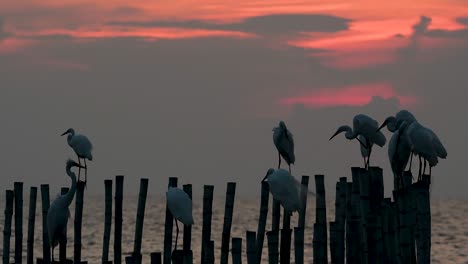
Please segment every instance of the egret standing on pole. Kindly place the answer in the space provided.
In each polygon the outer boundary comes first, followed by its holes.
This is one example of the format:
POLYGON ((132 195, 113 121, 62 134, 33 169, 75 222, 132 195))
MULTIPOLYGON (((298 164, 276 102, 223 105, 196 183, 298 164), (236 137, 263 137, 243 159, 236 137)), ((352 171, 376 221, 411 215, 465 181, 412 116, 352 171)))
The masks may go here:
POLYGON ((71 179, 72 183, 70 189, 66 194, 62 195, 58 195, 56 199, 52 202, 49 208, 47 215, 47 223, 49 243, 50 243, 52 252, 52 262, 54 259, 54 248, 58 245, 60 238, 65 234, 69 215, 69 206, 73 200, 76 189, 76 175, 71 170, 72 167, 83 167, 74 161, 69 159, 66 164, 66 172, 71 179))
POLYGON ((299 210, 301 206, 299 193, 296 181, 294 177, 287 171, 283 169, 276 169, 270 168, 265 176, 262 181, 268 180, 267 181, 270 187, 270 191, 275 199, 279 201, 280 203, 289 214, 299 210))
POLYGON ((353 129, 349 126, 345 125, 339 127, 335 133, 331 136, 329 140, 333 139, 337 135, 345 131, 345 137, 350 140, 357 139, 364 148, 368 150, 368 153, 366 153, 361 150, 361 155, 368 155, 367 160, 365 163, 365 167, 368 168, 373 144, 383 147, 386 143, 386 139, 382 132, 377 131, 378 127, 378 122, 366 115, 362 114, 357 114, 353 119, 353 129), (362 136, 365 140, 365 142, 358 138, 358 136, 362 136))
POLYGON ((179 229, 177 221, 181 221, 184 225, 189 226, 194 223, 193 219, 192 210, 192 201, 186 192, 179 188, 175 187, 170 187, 166 194, 167 204, 169 210, 175 219, 176 225, 176 230, 175 251, 177 248, 177 244, 179 229))
POLYGON ((280 168, 281 162, 281 157, 283 157, 289 167, 289 172, 291 172, 290 164, 294 164, 295 160, 294 149, 294 142, 292 133, 288 130, 284 122, 285 121, 280 121, 278 127, 274 127, 272 131, 273 131, 273 141, 278 151, 278 169, 280 168))
MULTIPOLYGON (((85 177, 85 183, 87 180, 87 167, 86 160, 92 161, 93 160, 92 151, 93 147, 90 141, 86 136, 79 134, 75 134, 75 133, 74 129, 70 128, 60 136, 68 135, 67 138, 68 145, 73 149, 76 154, 78 158, 78 162, 81 166, 81 161, 79 160, 83 159, 84 161, 85 177)), ((81 167, 80 166, 78 180, 80 180, 81 167)))

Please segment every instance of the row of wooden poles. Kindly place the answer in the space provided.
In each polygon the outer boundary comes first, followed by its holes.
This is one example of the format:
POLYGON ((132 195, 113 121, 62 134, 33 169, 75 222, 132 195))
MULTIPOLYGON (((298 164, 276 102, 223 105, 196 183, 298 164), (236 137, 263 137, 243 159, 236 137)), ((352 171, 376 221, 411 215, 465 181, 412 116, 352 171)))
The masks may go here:
MULTIPOLYGON (((430 253, 430 226, 429 177, 424 175, 422 182, 411 184, 411 174, 404 174, 407 188, 393 191, 394 201, 389 198, 384 199, 382 169, 375 167, 368 169, 352 168, 352 182, 347 182, 347 177, 342 177, 336 185, 335 221, 329 223, 331 263, 429 263, 430 253)), ((294 264, 304 264, 304 234, 309 176, 301 176, 301 205, 297 225, 291 230, 291 216, 284 211, 280 229, 281 207, 279 201, 273 200, 271 229, 267 231, 266 225, 269 208, 269 187, 267 182, 262 182, 258 226, 256 231, 246 231, 246 255, 248 264, 260 264, 265 237, 267 238, 269 263, 289 264, 291 260, 292 235, 294 232, 294 264)), ((105 180, 105 222, 102 252, 102 263, 122 263, 122 216, 124 176, 115 176, 114 231, 114 251, 113 262, 109 260, 109 251, 112 220, 112 180, 105 180)), ((9 263, 11 229, 13 212, 15 216, 15 263, 22 263, 23 182, 15 182, 13 190, 7 190, 4 228, 3 263, 9 263)), ((316 195, 316 215, 313 227, 313 263, 328 263, 328 245, 324 175, 315 175, 316 195)), ((163 252, 150 253, 151 263, 179 263, 190 264, 194 263, 191 241, 191 226, 183 226, 183 247, 179 250, 172 251, 173 217, 166 208, 163 252)), ((233 264, 242 264, 242 237, 231 237, 231 230, 235 199, 236 183, 230 181, 227 185, 221 245, 220 264, 228 264, 230 250, 233 264)), ((203 213, 200 263, 212 264, 215 260, 215 242, 211 237, 212 210, 214 186, 205 184, 203 192, 203 213)), ((67 240, 65 235, 59 242, 59 263, 88 263, 81 260, 81 232, 85 185, 80 181, 77 186, 74 222, 74 250, 73 259, 67 259, 66 245, 67 240)), ((148 179, 141 179, 137 211, 133 253, 125 258, 125 263, 142 263, 141 245, 148 185, 148 179)), ((37 259, 37 263, 51 263, 50 246, 48 240, 46 216, 49 206, 49 184, 41 185, 43 238, 43 257, 37 259)), ((36 209, 37 187, 31 187, 29 209, 27 247, 27 264, 34 264, 34 230, 36 209)), ((183 190, 192 198, 192 185, 183 185, 183 190)), ((168 187, 176 187, 178 182, 177 178, 170 177, 168 187)), ((61 192, 66 193, 69 188, 62 188, 61 192)))

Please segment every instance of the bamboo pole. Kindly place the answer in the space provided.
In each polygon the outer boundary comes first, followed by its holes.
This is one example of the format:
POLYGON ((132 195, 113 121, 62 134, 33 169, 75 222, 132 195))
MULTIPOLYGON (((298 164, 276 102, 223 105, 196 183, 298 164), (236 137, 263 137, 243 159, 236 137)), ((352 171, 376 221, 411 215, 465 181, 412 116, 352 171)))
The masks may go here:
POLYGON ((360 209, 360 195, 359 182, 360 172, 361 168, 357 167, 351 167, 352 175, 352 182, 351 209, 350 223, 351 227, 350 233, 349 233, 352 238, 351 242, 352 257, 353 261, 347 263, 361 263, 361 259, 365 256, 362 255, 363 251, 358 249, 361 244, 362 236, 361 228, 360 215, 361 210, 360 209))
POLYGON ((294 237, 295 257, 295 264, 303 264, 304 262, 304 229, 301 227, 295 227, 294 230, 294 237))
POLYGON ((361 241, 360 245, 363 258, 362 257, 361 263, 363 264, 368 263, 369 258, 368 254, 367 241, 367 215, 369 214, 370 210, 370 174, 368 170, 360 168, 359 173, 359 185, 360 199, 359 203, 360 209, 361 234, 361 241))
MULTIPOLYGON (((183 243, 183 249, 185 252, 186 255, 191 249, 191 238, 192 230, 191 226, 185 226, 184 224, 183 243)), ((192 198, 192 185, 190 184, 185 184, 187 185, 183 185, 183 190, 187 193, 191 200, 192 198)))
POLYGON ((133 259, 135 263, 141 263, 141 248, 143 229, 144 220, 145 212, 146 198, 147 200, 148 179, 143 177, 140 181, 140 186, 138 203, 136 221, 135 233, 134 244, 133 255, 133 259))
POLYGON ((246 243, 247 263, 250 264, 256 264, 257 260, 256 249, 256 232, 250 231, 246 231, 246 243))
POLYGON ((369 168, 370 180, 370 188, 369 192, 370 204, 370 210, 373 211, 377 210, 381 205, 383 201, 384 197, 383 171, 382 168, 378 167, 371 167, 369 168))
POLYGON ((336 234, 337 239, 336 240, 336 252, 337 256, 336 263, 341 264, 345 264, 345 233, 346 211, 346 203, 347 181, 347 177, 341 177, 338 183, 337 188, 338 193, 336 199, 337 199, 335 220, 336 234))
POLYGON ((102 263, 105 263, 109 261, 109 251, 110 237, 112 221, 112 180, 104 180, 105 190, 105 217, 103 241, 102 258, 102 263))
POLYGON ((151 253, 150 254, 151 264, 161 264, 161 252, 153 252, 151 253))
POLYGON ((14 182, 14 193, 15 213, 14 211, 15 219, 15 263, 20 264, 22 263, 22 252, 23 230, 22 222, 23 218, 23 182, 14 182))
POLYGON ((356 225, 353 212, 352 203, 353 195, 352 197, 353 182, 348 182, 346 186, 346 235, 345 240, 346 238, 346 263, 357 263, 356 254, 356 245, 355 241, 359 240, 358 234, 356 229, 356 225))
POLYGON ((264 241, 266 226, 267 217, 268 213, 269 195, 269 186, 268 182, 264 181, 261 184, 261 197, 259 218, 257 231, 256 246, 256 257, 257 261, 256 263, 260 264, 261 262, 262 257, 262 253, 264 241))
POLYGON ((376 229, 376 223, 375 215, 373 214, 369 214, 366 216, 366 220, 367 248, 367 259, 369 263, 373 263, 377 264, 382 262, 378 261, 376 249, 376 237, 375 235, 377 230, 376 229))
POLYGON ((207 243, 205 250, 206 249, 204 262, 202 263, 207 264, 214 264, 214 242, 215 241, 211 240, 207 243))
POLYGON ((303 175, 301 181, 301 190, 300 194, 301 202, 301 207, 299 211, 298 226, 297 230, 294 228, 294 239, 295 259, 295 263, 304 263, 304 239, 305 221, 307 205, 308 188, 309 180, 309 176, 303 175), (300 240, 297 239, 302 237, 302 239, 300 240), (298 233, 302 232, 302 234, 298 233))
POLYGON ((233 264, 242 264, 242 238, 234 238, 233 236, 232 241, 232 260, 233 264))
POLYGON ((51 260, 49 239, 48 236, 47 219, 47 215, 50 204, 49 189, 49 185, 47 184, 42 184, 41 187, 41 193, 42 209, 43 231, 43 258, 42 260, 46 263, 50 263, 51 260))
MULTIPOLYGON (((173 224, 173 216, 170 211, 167 205, 167 200, 166 203, 166 212, 165 223, 164 244, 164 254, 163 263, 166 264, 171 264, 172 246, 173 224)), ((173 187, 177 187, 178 178, 174 177, 170 177, 169 179, 168 188, 173 187)))
POLYGON ((30 190, 29 210, 28 223, 28 227, 27 248, 27 264, 33 264, 34 262, 34 233, 35 221, 36 209, 37 191, 37 187, 31 187, 30 190))
POLYGON ((14 191, 12 190, 6 190, 6 204, 4 213, 5 215, 4 225, 3 238, 3 264, 9 264, 10 252, 10 246, 11 230, 13 211, 14 195, 14 191))
POLYGON ((266 233, 267 234, 268 246, 269 264, 278 264, 278 259, 279 255, 278 251, 279 235, 279 230, 273 230, 266 233))
MULTIPOLYGON (((59 244, 59 260, 61 263, 65 263, 67 259, 66 253, 67 243, 67 231, 65 226, 64 232, 60 239, 59 244)), ((61 190, 61 195, 65 195, 69 190, 69 188, 67 187, 62 187, 61 190)), ((67 223, 68 225, 68 222, 67 223)))
POLYGON ((431 247, 431 223, 430 200, 430 195, 429 191, 430 181, 430 175, 423 175, 422 182, 418 184, 416 188, 417 216, 419 238, 418 245, 418 263, 430 263, 431 247))
POLYGON ((398 209, 399 227, 399 239, 400 261, 402 263, 411 263, 412 256, 411 249, 411 237, 410 220, 408 219, 409 215, 409 203, 408 199, 409 194, 407 188, 399 190, 393 192, 396 199, 398 209))
POLYGON ((283 264, 288 264, 290 263, 291 243, 291 235, 292 231, 290 227, 290 222, 291 212, 289 212, 285 209, 284 208, 283 215, 283 225, 281 230, 281 234, 280 255, 280 263, 283 264))
POLYGON ((281 205, 279 201, 273 198, 272 213, 272 229, 270 230, 279 230, 280 228, 280 223, 281 209, 281 205))
POLYGON ((329 223, 330 241, 329 240, 330 249, 331 263, 338 263, 338 258, 337 239, 338 239, 337 234, 337 223, 335 222, 331 222, 329 223))
POLYGON ((122 260, 122 224, 123 220, 122 216, 123 206, 123 190, 124 176, 118 175, 115 179, 116 184, 115 187, 115 203, 114 214, 115 212, 114 221, 114 264, 121 264, 122 260))
POLYGON ((204 263, 205 257, 205 249, 208 243, 210 243, 211 235, 212 210, 213 194, 214 190, 214 186, 210 185, 205 185, 204 187, 203 204, 203 220, 202 229, 201 262, 199 263, 204 263))
POLYGON ((324 179, 324 175, 315 175, 316 191, 316 222, 314 225, 314 235, 313 239, 314 257, 314 263, 328 263, 327 250, 327 226, 326 207, 325 190, 324 179))
POLYGON ((81 240, 82 218, 84 199, 84 193, 85 183, 80 181, 77 182, 76 195, 76 200, 75 198, 76 203, 75 207, 74 236, 74 263, 81 263, 81 251, 82 245, 81 240))
POLYGON ((391 205, 391 198, 385 198, 383 204, 381 212, 382 225, 383 247, 383 263, 397 263, 395 258, 396 254, 394 238, 393 227, 393 219, 391 205))
POLYGON ((234 182, 228 182, 227 187, 225 207, 224 221, 222 235, 221 255, 220 262, 222 264, 227 264, 228 262, 230 235, 231 229, 235 197, 236 183, 234 182))

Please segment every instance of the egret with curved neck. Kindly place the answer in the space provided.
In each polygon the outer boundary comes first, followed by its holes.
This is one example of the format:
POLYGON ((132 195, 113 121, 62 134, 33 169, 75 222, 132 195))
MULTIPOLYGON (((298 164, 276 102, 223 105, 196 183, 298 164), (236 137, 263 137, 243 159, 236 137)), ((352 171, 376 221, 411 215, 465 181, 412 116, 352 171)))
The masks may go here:
POLYGON ((74 197, 76 189, 76 182, 77 182, 75 173, 71 171, 72 167, 82 167, 81 165, 70 159, 66 162, 66 171, 67 175, 71 178, 71 186, 69 190, 66 194, 62 195, 58 195, 56 199, 52 202, 49 208, 47 215, 47 223, 49 242, 51 247, 52 253, 52 260, 54 260, 54 249, 58 244, 60 239, 64 234, 66 230, 69 214, 69 207, 74 197))

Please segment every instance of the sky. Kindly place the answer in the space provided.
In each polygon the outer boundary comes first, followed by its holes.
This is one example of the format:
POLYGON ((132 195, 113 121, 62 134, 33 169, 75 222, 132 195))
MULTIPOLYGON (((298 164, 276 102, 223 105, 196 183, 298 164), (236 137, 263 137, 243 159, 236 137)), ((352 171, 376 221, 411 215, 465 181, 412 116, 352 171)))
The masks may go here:
MULTIPOLYGON (((412 1, 324 0, 221 1, 207 0, 149 1, 31 0, 0 2, 0 166, 2 171, 0 191, 13 187, 13 181, 24 181, 27 188, 49 182, 54 192, 71 183, 64 170, 67 158, 76 158, 61 133, 71 127, 90 138, 94 146, 93 161, 89 162, 88 192, 100 195, 104 190, 103 180, 125 174, 125 193, 137 194, 140 177, 150 178, 150 195, 163 195, 169 177, 178 177, 181 184, 194 184, 194 195, 202 195, 202 184, 214 184, 216 195, 225 195, 227 181, 237 181, 237 194, 247 196, 260 194, 260 182, 268 168, 277 166, 277 153, 272 141, 272 128, 283 119, 295 137, 296 163, 293 167, 294 176, 324 174, 327 193, 333 195, 338 177, 350 176, 350 166, 363 166, 358 143, 346 140, 343 136, 327 141, 339 125, 352 123, 353 116, 360 113, 368 114, 380 122, 401 109, 411 110, 421 123, 436 132, 448 151, 448 158, 433 169, 432 195, 445 198, 468 197, 465 171, 468 128, 467 119, 468 3, 464 0, 416 0, 412 1)), ((393 179, 385 146, 374 150, 371 165, 383 167, 386 194, 390 195, 393 179)))

